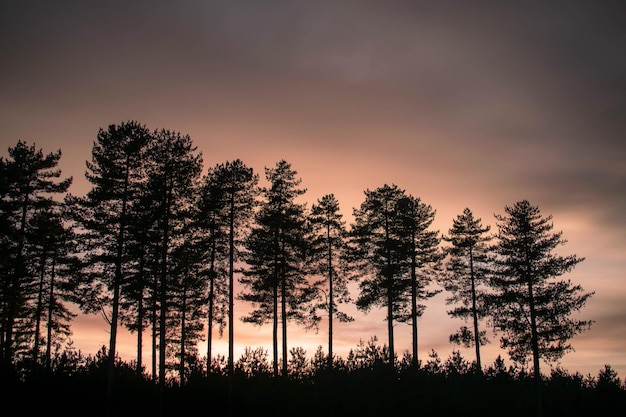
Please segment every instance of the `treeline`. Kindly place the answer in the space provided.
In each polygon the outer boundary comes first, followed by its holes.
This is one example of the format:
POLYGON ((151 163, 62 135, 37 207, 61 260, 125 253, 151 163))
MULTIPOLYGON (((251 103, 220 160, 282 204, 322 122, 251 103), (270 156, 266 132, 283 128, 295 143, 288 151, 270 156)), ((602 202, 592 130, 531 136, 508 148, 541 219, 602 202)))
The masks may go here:
POLYGON ((347 225, 334 194, 322 195, 311 206, 301 201, 305 191, 295 169, 285 159, 264 170, 266 185, 260 185, 259 174, 240 160, 219 163, 203 171, 203 158, 188 135, 164 129, 152 130, 133 120, 98 130, 85 175, 92 187, 83 197, 68 193, 73 178, 62 179, 57 167, 62 150, 47 154, 22 140, 8 150, 8 157, 0 159, 0 277, 1 349, 3 370, 23 374, 52 366, 52 359, 70 339, 72 314, 68 303, 76 303, 84 313, 102 313, 110 324, 109 363, 109 393, 114 389, 117 330, 122 325, 137 336, 136 374, 143 375, 148 367, 161 388, 174 380, 182 386, 193 373, 200 340, 208 340, 205 369, 213 369, 212 341, 215 333, 228 332, 229 350, 224 363, 228 374, 235 375, 234 351, 235 301, 250 303, 253 311, 238 320, 272 327, 272 376, 289 375, 288 322, 316 329, 323 315, 328 317, 327 367, 334 367, 333 322, 354 320, 340 306, 353 302, 362 312, 381 307, 386 311, 388 338, 385 361, 392 369, 405 359, 417 368, 418 319, 425 310, 424 302, 445 289, 449 293, 450 316, 467 322, 449 340, 475 349, 474 369, 481 374, 480 346, 487 342, 486 324, 500 337, 500 343, 514 363, 524 366, 531 361, 535 378, 540 378, 540 360, 555 362, 573 348, 568 341, 593 323, 572 318, 592 294, 560 277, 574 268, 584 258, 555 254, 554 249, 565 243, 561 232, 553 232, 552 216, 545 216, 527 200, 518 201, 496 216, 498 230, 493 234, 469 208, 455 218, 447 234, 431 229, 436 210, 393 183, 364 191, 363 204, 353 209, 354 221, 347 225), (394 323, 409 322, 414 337, 409 358, 398 359, 394 344, 394 323), (359 295, 349 294, 348 282, 358 282, 359 295), (152 348, 148 364, 141 354, 146 343, 152 348), (245 290, 235 295, 235 279, 245 290))
MULTIPOLYGON (((447 359, 440 358, 433 350, 416 369, 407 351, 392 372, 387 363, 387 345, 381 345, 374 336, 366 343, 362 341, 345 358, 336 357, 330 369, 321 346, 310 359, 301 347, 291 348, 287 376, 274 378, 267 350, 247 348, 234 365, 234 374, 229 374, 225 357, 214 358, 212 371, 206 372, 204 359, 196 359, 184 386, 174 381, 165 388, 162 401, 151 378, 146 375, 137 375, 134 364, 117 359, 115 369, 118 386, 109 415, 121 416, 188 415, 206 414, 216 416, 369 416, 417 414, 444 416, 521 416, 538 415, 534 399, 536 387, 534 377, 517 364, 507 367, 500 356, 479 374, 474 365, 455 350, 447 359)), ((25 380, 4 386, 4 406, 30 414, 59 412, 67 416, 104 416, 108 412, 105 408, 108 364, 108 354, 105 347, 94 355, 85 357, 71 348, 54 355, 52 368, 29 373, 25 380)), ((619 415, 626 405, 626 390, 612 368, 606 364, 595 376, 570 373, 556 366, 541 382, 543 416, 562 416, 619 415)))

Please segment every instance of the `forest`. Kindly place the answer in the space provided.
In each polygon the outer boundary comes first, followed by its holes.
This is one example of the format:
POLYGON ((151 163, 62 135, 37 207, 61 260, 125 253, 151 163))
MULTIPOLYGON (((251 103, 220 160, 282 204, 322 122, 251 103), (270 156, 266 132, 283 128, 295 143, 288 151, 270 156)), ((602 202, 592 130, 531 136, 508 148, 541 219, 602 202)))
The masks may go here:
POLYGON ((0 372, 10 400, 23 404, 24 398, 40 398, 30 411, 62 410, 67 415, 83 415, 87 407, 97 415, 188 415, 200 412, 212 415, 388 415, 408 411, 430 415, 585 415, 603 413, 610 415, 626 406, 626 387, 608 363, 596 376, 571 374, 557 367, 542 373, 540 363, 555 363, 573 349, 570 339, 592 327, 593 322, 573 317, 593 294, 563 277, 585 259, 554 252, 566 242, 561 232, 553 230, 552 218, 527 200, 515 201, 496 217, 498 230, 492 230, 467 207, 444 234, 431 228, 437 210, 393 183, 364 191, 364 202, 353 210, 354 222, 347 224, 334 194, 323 195, 310 205, 301 201, 306 191, 296 170, 284 159, 265 169, 263 186, 259 174, 239 159, 204 168, 201 154, 188 135, 165 129, 152 130, 134 120, 99 128, 85 175, 92 188, 82 197, 69 193, 72 177, 63 178, 58 166, 62 149, 47 151, 20 140, 0 160, 0 372), (426 361, 417 356, 418 319, 426 309, 424 302, 445 290, 449 316, 464 323, 449 341, 475 350, 474 358, 464 359, 457 350, 445 360, 432 351, 426 361), (354 347, 345 359, 333 352, 333 323, 354 321, 344 310, 350 303, 365 313, 379 308, 386 312, 387 340, 381 345, 375 337, 354 347), (111 329, 109 345, 89 356, 71 346, 73 304, 83 313, 102 313, 111 329), (234 358, 234 320, 272 327, 272 350, 246 348, 241 358, 234 358), (310 356, 300 347, 288 347, 288 324, 316 330, 326 316, 329 343, 310 356), (500 346, 513 364, 507 368, 500 356, 494 364, 482 364, 480 348, 487 342, 487 329, 498 335, 500 346), (136 336, 137 358, 127 364, 117 356, 117 333, 121 325, 136 336), (401 322, 411 325, 412 350, 399 355, 394 347, 394 325, 401 322), (213 354, 214 338, 226 332, 228 355, 213 354), (252 307, 244 317, 234 317, 235 301, 252 307), (143 358, 143 346, 150 346, 150 358, 143 358), (207 352, 199 352, 200 341, 207 341, 207 352), (349 292, 349 283, 357 284, 358 294, 349 292), (236 294, 235 281, 245 289, 236 294))

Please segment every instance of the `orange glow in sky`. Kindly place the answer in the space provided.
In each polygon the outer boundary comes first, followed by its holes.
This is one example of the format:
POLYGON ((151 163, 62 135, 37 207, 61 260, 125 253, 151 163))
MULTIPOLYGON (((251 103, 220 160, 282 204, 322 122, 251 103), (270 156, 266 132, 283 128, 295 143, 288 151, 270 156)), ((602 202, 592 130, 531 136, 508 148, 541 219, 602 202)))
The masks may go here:
MULTIPOLYGON (((70 193, 82 196, 90 187, 83 175, 98 129, 133 119, 151 129, 164 128, 189 134, 203 156, 204 168, 239 158, 264 178, 264 169, 285 158, 300 175, 309 206, 325 194, 335 193, 347 223, 352 222, 352 209, 362 203, 365 190, 394 183, 436 210, 434 229, 447 234, 453 219, 467 207, 494 228, 494 214, 504 214, 504 207, 526 198, 554 220, 554 228, 569 242, 559 250, 586 258, 566 278, 595 294, 580 313, 582 318, 596 321, 590 330, 571 340, 576 351, 566 355, 561 364, 566 370, 595 375, 607 363, 626 377, 626 153, 624 116, 626 109, 625 13, 622 6, 601 6, 597 3, 570 4, 565 10, 555 5, 497 4, 483 7, 459 2, 329 2, 146 2, 61 5, 44 1, 0 5, 0 50, 4 59, 0 81, 0 155, 21 139, 50 152, 61 148, 63 176, 75 177, 70 193)), ((419 324, 419 354, 424 361, 432 348, 444 359, 456 348, 447 338, 461 323, 447 317, 444 292, 429 300, 419 324)), ((354 310, 355 322, 336 324, 335 353, 345 357, 359 342, 377 336, 381 344, 387 341, 383 310, 364 314, 354 310)), ((80 316, 72 323, 74 347, 93 355, 109 338, 107 325, 100 316, 80 316)), ((235 329, 235 360, 246 346, 271 348, 271 326, 260 328, 237 321, 235 329)), ((289 347, 303 346, 311 356, 319 344, 327 351, 326 320, 317 333, 289 326, 289 347)), ((135 337, 120 329, 119 353, 126 360, 135 359, 135 337)), ((410 350, 410 326, 396 325, 396 351, 410 350)), ((484 351, 484 365, 505 354, 494 337, 484 351)), ((216 341, 216 353, 227 353, 227 338, 216 341)), ((241 317, 247 307, 238 302, 234 317, 241 317)), ((464 357, 472 361, 473 350, 460 349, 464 357)))

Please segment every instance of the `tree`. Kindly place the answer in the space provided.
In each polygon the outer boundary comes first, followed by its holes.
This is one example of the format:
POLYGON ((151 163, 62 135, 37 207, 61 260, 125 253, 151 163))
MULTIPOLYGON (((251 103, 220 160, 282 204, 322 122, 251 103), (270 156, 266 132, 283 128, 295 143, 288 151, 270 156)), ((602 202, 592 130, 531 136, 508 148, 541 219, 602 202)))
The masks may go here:
MULTIPOLYGON (((120 308, 120 322, 132 333, 136 333, 137 337, 136 348, 136 371, 139 375, 143 374, 143 340, 144 330, 152 326, 152 376, 156 376, 156 343, 154 339, 156 333, 155 324, 157 303, 156 296, 157 273, 159 266, 158 247, 159 243, 158 226, 158 215, 153 204, 153 196, 145 186, 138 194, 136 204, 129 216, 131 220, 128 227, 129 237, 126 244, 128 261, 127 266, 128 272, 121 287, 120 308)), ((149 159, 145 165, 150 164, 149 159)))
POLYGON ((573 349, 568 340, 592 326, 592 321, 573 319, 571 315, 582 308, 593 293, 583 292, 581 285, 574 285, 568 280, 556 280, 585 259, 574 255, 562 256, 554 253, 556 248, 566 243, 561 232, 553 233, 552 215, 543 217, 538 207, 530 204, 526 199, 505 207, 505 215, 495 215, 498 228, 498 242, 493 248, 496 255, 496 271, 490 282, 494 294, 489 297, 494 329, 501 334, 501 347, 506 349, 512 360, 522 364, 530 355, 532 357, 535 379, 540 380, 540 358, 550 363, 557 360, 573 349))
POLYGON ((37 211, 49 209, 60 203, 53 198, 67 191, 72 182, 72 177, 57 181, 61 174, 60 170, 56 169, 61 156, 61 150, 44 155, 41 149, 19 140, 16 145, 8 148, 9 159, 0 158, 0 176, 2 180, 0 190, 0 216, 3 232, 2 236, 3 264, 0 270, 2 282, 0 290, 1 301, 0 306, 0 345, 3 364, 8 367, 12 366, 16 349, 26 341, 17 339, 23 335, 33 334, 33 297, 35 293, 29 289, 37 278, 37 274, 33 274, 31 263, 27 255, 29 223, 37 211), (16 327, 22 327, 23 332, 16 338, 16 327))
POLYGON ((91 161, 86 161, 87 169, 85 175, 92 187, 84 198, 73 198, 70 203, 75 206, 73 212, 77 215, 76 220, 83 232, 82 237, 87 254, 86 264, 96 291, 101 292, 97 302, 82 306, 86 311, 103 309, 106 304, 111 304, 109 348, 108 399, 112 399, 114 387, 114 373, 121 290, 124 277, 130 272, 125 269, 128 265, 127 249, 128 229, 131 224, 131 213, 138 202, 145 183, 145 167, 147 151, 152 138, 147 128, 135 121, 128 121, 118 125, 112 124, 106 130, 101 128, 93 145, 91 161))
POLYGON ((480 320, 486 317, 488 313, 484 301, 484 296, 488 291, 487 280, 490 272, 489 245, 492 237, 485 234, 490 230, 490 226, 483 226, 480 217, 476 219, 469 208, 465 208, 462 214, 453 219, 453 225, 449 230, 447 236, 443 236, 444 240, 452 244, 446 251, 449 257, 446 263, 446 274, 442 277, 441 282, 445 289, 452 294, 446 299, 447 305, 461 305, 448 312, 451 317, 471 320, 473 331, 466 326, 462 326, 458 332, 450 336, 450 341, 468 347, 475 346, 476 366, 478 373, 482 372, 480 353, 480 346, 487 343, 486 331, 478 329, 480 320))
POLYGON ((49 208, 38 212, 31 219, 29 226, 30 253, 38 275, 37 296, 35 311, 35 325, 33 351, 33 366, 39 365, 40 345, 42 339, 46 343, 43 359, 46 368, 51 370, 52 350, 60 349, 62 342, 66 342, 71 334, 70 322, 77 315, 68 308, 66 302, 80 303, 81 284, 78 271, 80 264, 74 252, 76 245, 76 236, 71 226, 60 209, 49 208), (41 336, 42 323, 45 323, 45 337, 41 336))
MULTIPOLYGON (((203 179, 203 186, 200 199, 200 209, 201 217, 199 221, 200 226, 207 234, 207 247, 209 255, 209 275, 211 282, 209 293, 209 320, 207 358, 210 365, 211 351, 211 327, 213 319, 214 277, 219 276, 215 265, 217 260, 221 258, 227 258, 227 271, 228 282, 224 287, 222 293, 226 292, 227 303, 224 309, 228 312, 229 345, 228 364, 229 375, 233 375, 234 367, 234 282, 235 264, 240 258, 240 249, 252 219, 258 193, 258 175, 240 160, 236 160, 218 164, 210 170, 203 179)), ((218 316, 218 323, 223 324, 223 318, 218 316)))
POLYGON ((346 255, 346 242, 348 233, 345 227, 345 222, 339 212, 339 203, 333 194, 328 194, 319 199, 316 204, 312 205, 309 219, 313 236, 311 248, 313 253, 310 261, 314 272, 325 277, 313 285, 324 295, 324 302, 321 307, 328 311, 328 364, 329 370, 333 365, 333 320, 336 316, 340 322, 346 322, 353 321, 353 318, 337 309, 337 303, 349 302, 350 298, 347 285, 348 281, 346 255), (326 290, 321 287, 325 286, 326 290))
POLYGON ((274 376, 278 376, 278 328, 279 318, 282 325, 282 374, 286 376, 288 369, 287 326, 288 320, 293 320, 308 327, 316 326, 319 320, 317 316, 310 314, 308 307, 315 295, 306 279, 305 262, 305 255, 309 245, 307 239, 305 205, 295 202, 307 190, 298 188, 302 180, 296 177, 297 173, 287 161, 281 159, 274 168, 266 168, 266 178, 270 186, 262 188, 262 201, 250 233, 245 242, 246 252, 245 259, 247 267, 240 281, 249 291, 240 294, 240 299, 252 303, 256 308, 242 319, 246 322, 262 325, 271 320, 273 327, 273 356, 274 376))
POLYGON ((361 278, 359 284, 360 292, 356 305, 360 310, 369 311, 373 305, 386 308, 387 312, 386 316, 389 342, 389 366, 395 366, 394 336, 394 319, 400 315, 408 301, 406 292, 411 282, 406 273, 406 262, 408 248, 401 232, 402 227, 398 212, 399 201, 406 197, 406 192, 395 185, 385 185, 376 189, 365 191, 365 200, 358 209, 354 208, 354 220, 350 232, 351 257, 353 264, 361 278))
MULTIPOLYGON (((154 132, 155 144, 150 149, 151 162, 147 186, 152 196, 158 226, 159 248, 158 294, 159 316, 158 328, 159 338, 159 375, 158 379, 162 402, 164 392, 168 352, 168 327, 176 328, 177 313, 185 309, 180 304, 185 298, 181 293, 185 288, 177 280, 176 262, 172 261, 172 253, 184 243, 187 229, 185 225, 193 218, 193 212, 202 166, 202 155, 198 153, 190 137, 170 130, 161 129, 154 132)), ((185 340, 185 334, 179 334, 180 340, 185 340)), ((171 357, 175 354, 176 347, 172 347, 171 357)))
POLYGON ((213 324, 217 324, 221 335, 225 326, 228 304, 227 248, 228 248, 225 214, 227 204, 217 172, 217 168, 210 168, 202 180, 199 197, 196 223, 199 234, 199 246, 206 266, 204 274, 208 283, 207 287, 208 291, 207 298, 208 302, 207 309, 207 370, 211 370, 213 337, 213 324))
POLYGON ((405 313, 399 315, 398 321, 411 321, 412 333, 412 365, 418 367, 418 317, 422 316, 425 309, 425 305, 417 303, 430 299, 441 291, 428 289, 432 281, 438 275, 443 257, 443 253, 439 249, 440 239, 437 231, 427 229, 432 225, 436 213, 431 206, 425 204, 418 198, 408 195, 398 200, 397 211, 400 222, 400 228, 401 244, 407 249, 405 261, 410 275, 410 305, 408 312, 405 307, 405 313))
POLYGON ((167 328, 167 337, 173 348, 174 356, 178 356, 178 367, 179 381, 181 386, 185 384, 186 377, 191 371, 190 367, 197 356, 197 343, 203 339, 202 331, 204 327, 204 319, 206 312, 206 281, 200 271, 203 260, 197 238, 184 221, 181 232, 182 242, 171 248, 170 275, 168 283, 169 291, 168 301, 171 311, 167 328))

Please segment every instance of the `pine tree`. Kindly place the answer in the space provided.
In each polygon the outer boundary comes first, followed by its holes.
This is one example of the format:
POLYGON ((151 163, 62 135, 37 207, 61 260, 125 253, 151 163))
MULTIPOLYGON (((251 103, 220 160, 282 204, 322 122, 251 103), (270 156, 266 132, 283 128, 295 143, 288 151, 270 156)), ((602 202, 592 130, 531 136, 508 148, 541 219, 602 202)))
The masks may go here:
POLYGON ((93 185, 84 198, 73 198, 71 202, 76 220, 83 232, 82 237, 86 252, 86 267, 96 291, 102 290, 98 301, 80 306, 85 310, 99 310, 110 304, 112 313, 107 319, 110 325, 108 357, 107 412, 111 411, 111 402, 115 386, 114 373, 122 282, 131 273, 127 253, 128 229, 132 223, 131 214, 138 203, 145 181, 146 153, 152 138, 146 127, 134 121, 128 121, 118 125, 112 124, 106 130, 101 128, 93 145, 91 161, 87 161, 86 179, 93 185))
MULTIPOLYGON (((214 319, 213 310, 213 300, 216 294, 226 301, 225 305, 219 305, 217 311, 226 311, 228 316, 229 347, 228 364, 229 375, 233 374, 234 367, 234 282, 235 264, 239 259, 240 247, 251 223, 258 194, 258 175, 254 173, 253 169, 246 166, 240 159, 219 164, 209 170, 203 181, 203 186, 200 199, 200 226, 206 233, 207 239, 206 243, 209 255, 209 276, 211 280, 209 295, 209 320, 207 356, 208 366, 211 367, 211 341, 212 337, 211 326, 214 319), (227 265, 227 283, 223 287, 214 285, 213 277, 220 277, 216 265, 221 265, 223 260, 227 265)), ((223 315, 218 315, 217 321, 220 326, 220 335, 223 325, 223 315)))
MULTIPOLYGON (((185 242, 186 223, 193 218, 193 210, 198 189, 202 165, 202 155, 197 150, 189 136, 161 128, 153 133, 155 139, 154 146, 150 148, 151 165, 148 174, 148 188, 151 194, 157 221, 159 242, 159 262, 157 296, 158 307, 159 361, 158 381, 160 389, 160 400, 163 401, 167 364, 167 358, 175 355, 175 350, 168 353, 169 340, 173 336, 168 334, 168 328, 172 329, 176 328, 177 313, 182 308, 179 304, 172 310, 173 303, 183 301, 180 292, 185 289, 176 280, 176 263, 172 261, 172 253, 185 242)), ((184 339, 185 335, 176 335, 184 339)))
POLYGON ((411 281, 407 276, 406 261, 409 251, 401 232, 402 226, 398 211, 398 204, 406 195, 405 191, 394 185, 385 185, 376 189, 365 191, 365 200, 358 209, 354 209, 354 222, 350 230, 351 260, 361 278, 359 284, 360 292, 356 304, 360 310, 368 311, 374 306, 384 307, 387 311, 388 348, 389 352, 388 363, 391 367, 395 367, 394 334, 394 321, 406 307, 408 301, 406 293, 411 281))
POLYGON ((208 283, 207 287, 208 291, 207 298, 208 302, 207 309, 207 370, 210 371, 212 366, 213 324, 218 324, 220 337, 226 324, 226 319, 228 304, 228 289, 227 258, 228 238, 226 220, 226 210, 227 202, 217 172, 218 167, 210 168, 203 178, 199 198, 198 217, 196 221, 200 238, 198 243, 204 258, 205 268, 204 274, 208 283))
POLYGON ((179 382, 181 386, 185 384, 186 378, 190 372, 189 364, 193 362, 198 355, 197 343, 203 339, 204 318, 206 314, 206 281, 200 271, 203 259, 197 237, 192 230, 193 226, 184 224, 180 235, 185 237, 181 243, 172 249, 170 266, 171 272, 168 285, 171 289, 171 295, 168 302, 171 306, 171 317, 168 321, 168 340, 171 344, 172 356, 178 357, 178 366, 179 382))
POLYGON ((409 195, 398 200, 397 214, 400 222, 399 233, 401 237, 401 243, 406 249, 406 257, 404 261, 410 277, 409 291, 410 295, 410 307, 406 308, 398 317, 398 321, 410 321, 412 329, 412 358, 413 366, 418 366, 418 317, 422 316, 426 305, 417 303, 430 299, 441 291, 430 289, 430 285, 439 273, 444 253, 439 249, 440 239, 437 231, 428 230, 434 220, 436 212, 431 206, 424 203, 418 198, 409 195))
POLYGON ((2 299, 0 303, 1 323, 0 348, 3 364, 8 368, 12 366, 16 353, 24 353, 32 351, 28 346, 29 341, 20 338, 32 334, 34 325, 33 316, 35 291, 31 291, 33 283, 37 281, 37 275, 33 270, 31 259, 27 254, 28 244, 29 223, 37 211, 49 209, 59 204, 55 197, 67 191, 72 182, 72 177, 57 181, 61 174, 60 170, 56 169, 61 156, 61 150, 44 155, 42 150, 19 140, 16 145, 8 148, 9 159, 0 158, 0 176, 2 180, 0 191, 0 217, 3 229, 2 248, 4 253, 2 258, 3 264, 0 270, 2 285, 0 292, 2 299), (21 328, 20 333, 16 332, 16 328, 21 328))
POLYGON ((240 299, 252 303, 256 308, 245 317, 243 321, 261 325, 271 321, 273 325, 273 343, 274 375, 278 377, 278 322, 282 322, 282 374, 286 376, 288 367, 287 330, 287 320, 293 320, 308 327, 316 326, 320 318, 310 314, 307 308, 315 295, 306 279, 305 262, 305 255, 309 245, 307 240, 305 205, 295 202, 307 190, 298 188, 302 180, 296 177, 297 173, 287 161, 281 159, 274 168, 266 168, 266 178, 270 185, 262 189, 263 201, 255 217, 255 223, 245 243, 247 268, 240 282, 249 290, 240 295, 240 299))
POLYGON ((66 342, 71 334, 70 322, 77 315, 69 309, 67 302, 80 304, 81 284, 78 271, 80 266, 79 260, 73 252, 76 247, 76 236, 71 226, 60 209, 50 209, 38 212, 31 218, 29 236, 31 257, 36 264, 35 269, 38 276, 38 283, 36 287, 37 297, 35 312, 35 325, 33 349, 33 366, 39 365, 40 345, 42 338, 46 344, 43 356, 45 368, 50 369, 53 349, 58 350, 63 342, 66 342), (45 322, 45 338, 40 333, 45 322))
POLYGON ((489 249, 488 245, 492 237, 485 234, 490 230, 490 226, 483 226, 480 217, 476 219, 469 208, 465 208, 462 214, 453 219, 453 225, 443 239, 451 243, 451 247, 447 248, 448 259, 446 263, 446 273, 442 278, 441 283, 451 294, 446 300, 448 305, 455 304, 459 306, 448 312, 451 317, 460 318, 464 320, 470 319, 472 323, 472 331, 466 326, 462 326, 458 332, 450 336, 450 341, 468 347, 475 346, 476 366, 479 374, 482 370, 480 351, 480 346, 487 343, 486 331, 479 329, 479 321, 487 316, 487 311, 484 301, 490 269, 489 249))
MULTIPOLYGON (((137 200, 129 216, 131 220, 128 229, 128 238, 126 243, 128 260, 127 267, 127 273, 121 288, 120 307, 120 322, 132 333, 136 333, 136 371, 138 375, 143 375, 143 338, 144 332, 153 323, 150 313, 157 307, 154 289, 158 278, 157 273, 159 266, 158 248, 159 242, 157 215, 153 202, 153 196, 147 186, 137 194, 137 200)), ((153 357, 157 354, 155 344, 152 351, 153 357)), ((156 369, 152 369, 152 376, 156 375, 156 369)), ((146 165, 151 164, 148 159, 146 165)), ((154 335, 156 329, 152 328, 154 335)))
POLYGON ((593 293, 585 293, 580 285, 574 285, 568 280, 557 280, 560 276, 570 271, 584 259, 574 255, 562 256, 554 253, 556 248, 566 243, 561 232, 553 233, 552 215, 543 217, 538 207, 531 205, 527 199, 505 207, 505 215, 495 215, 498 228, 498 243, 493 247, 496 254, 496 271, 490 283, 495 293, 489 299, 495 330, 501 334, 501 346, 506 349, 512 360, 523 364, 530 355, 532 359, 535 379, 540 380, 540 358, 551 363, 573 349, 568 340, 590 327, 591 321, 573 319, 571 315, 582 308, 593 293))
POLYGON ((327 361, 329 370, 333 365, 333 321, 335 317, 341 322, 354 321, 352 317, 338 310, 337 303, 346 303, 351 301, 348 289, 348 267, 346 259, 346 245, 348 233, 339 210, 339 203, 333 194, 328 194, 319 199, 316 204, 312 205, 309 220, 313 236, 311 248, 312 254, 309 262, 315 274, 323 275, 323 279, 313 284, 325 296, 321 308, 328 311, 328 356, 327 361))

